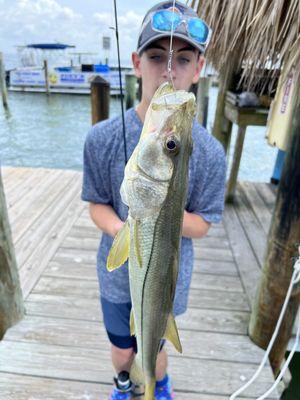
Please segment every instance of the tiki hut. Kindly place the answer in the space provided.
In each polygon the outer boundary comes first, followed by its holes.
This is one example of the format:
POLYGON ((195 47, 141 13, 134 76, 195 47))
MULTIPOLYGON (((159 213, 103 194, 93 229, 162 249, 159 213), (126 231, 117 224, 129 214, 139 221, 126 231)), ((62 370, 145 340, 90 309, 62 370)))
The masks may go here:
POLYGON ((280 72, 285 63, 284 73, 286 77, 294 66, 299 77, 300 67, 300 0, 208 0, 204 1, 198 0, 193 0, 189 3, 211 27, 213 31, 211 42, 206 56, 207 60, 219 73, 219 95, 215 121, 213 129, 213 133, 223 144, 226 150, 229 143, 222 133, 223 125, 221 119, 224 109, 226 91, 233 86, 233 81, 238 77, 238 87, 244 90, 250 90, 265 95, 274 97, 280 72))

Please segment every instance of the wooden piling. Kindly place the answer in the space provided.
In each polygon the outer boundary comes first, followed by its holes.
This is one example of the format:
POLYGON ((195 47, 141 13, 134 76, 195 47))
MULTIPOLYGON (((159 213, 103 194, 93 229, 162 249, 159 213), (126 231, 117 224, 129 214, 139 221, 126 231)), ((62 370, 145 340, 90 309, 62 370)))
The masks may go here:
MULTIPOLYGON (((289 143, 281 178, 278 188, 277 198, 268 240, 268 247, 260 282, 251 317, 249 329, 250 338, 261 347, 266 348, 271 338, 282 307, 293 272, 293 266, 298 253, 298 248, 300 241, 300 144, 300 92, 295 103, 289 143)), ((277 374, 283 361, 300 301, 300 286, 298 285, 293 291, 279 334, 270 354, 270 361, 274 371, 277 374)))
POLYGON ((207 128, 208 107, 209 103, 210 78, 208 77, 200 77, 198 84, 197 97, 197 118, 199 123, 206 128, 207 128))
POLYGON ((91 97, 92 119, 92 123, 93 125, 100 121, 104 120, 109 118, 110 91, 110 86, 108 82, 100 76, 96 76, 91 82, 91 97))
POLYGON ((126 102, 125 100, 126 106, 126 110, 133 107, 136 100, 136 96, 137 88, 136 90, 137 79, 135 75, 133 74, 127 74, 125 75, 126 87, 126 102))
MULTIPOLYGON (((215 117, 212 133, 221 143, 223 145, 226 155, 229 149, 231 132, 230 125, 229 121, 225 119, 224 112, 225 108, 226 92, 231 88, 234 74, 237 65, 237 61, 236 61, 229 65, 225 65, 220 72, 219 87, 215 117)), ((238 59, 234 54, 232 60, 238 59)))
POLYGON ((50 94, 49 80, 48 65, 48 61, 46 60, 44 60, 44 67, 45 83, 45 90, 48 95, 50 94))
POLYGON ((24 317, 24 307, 17 266, 11 232, 8 217, 5 196, 2 181, 1 170, 0 173, 0 295, 0 341, 4 337, 5 331, 24 317))
POLYGON ((3 57, 3 53, 1 51, 0 54, 0 89, 2 96, 2 102, 5 109, 9 108, 8 107, 7 92, 5 74, 5 70, 3 57))
POLYGON ((235 145, 235 149, 234 151, 232 165, 229 178, 227 183, 226 198, 226 202, 233 202, 237 180, 240 163, 244 141, 245 139, 246 130, 246 126, 239 126, 238 129, 237 137, 235 145))

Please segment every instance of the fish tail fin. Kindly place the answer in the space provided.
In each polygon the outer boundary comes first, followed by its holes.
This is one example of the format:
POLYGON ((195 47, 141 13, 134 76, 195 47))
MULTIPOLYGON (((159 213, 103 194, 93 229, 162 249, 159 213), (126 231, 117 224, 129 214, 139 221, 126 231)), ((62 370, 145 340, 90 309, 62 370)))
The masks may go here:
POLYGON ((146 382, 145 387, 145 391, 144 400, 155 400, 155 391, 156 381, 154 377, 150 382, 146 382))

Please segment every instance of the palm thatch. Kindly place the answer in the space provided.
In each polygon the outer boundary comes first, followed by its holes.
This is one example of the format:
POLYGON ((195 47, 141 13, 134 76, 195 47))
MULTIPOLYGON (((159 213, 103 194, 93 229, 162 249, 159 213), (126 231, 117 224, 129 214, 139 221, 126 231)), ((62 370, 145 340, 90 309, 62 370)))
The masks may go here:
POLYGON ((211 42, 206 55, 209 62, 219 71, 236 60, 238 69, 242 69, 242 79, 243 87, 250 89, 256 86, 258 78, 262 70, 270 77, 274 79, 275 73, 281 68, 284 61, 287 65, 287 75, 295 66, 296 72, 300 73, 300 0, 194 0, 190 3, 197 11, 200 17, 206 21, 213 30, 211 42))

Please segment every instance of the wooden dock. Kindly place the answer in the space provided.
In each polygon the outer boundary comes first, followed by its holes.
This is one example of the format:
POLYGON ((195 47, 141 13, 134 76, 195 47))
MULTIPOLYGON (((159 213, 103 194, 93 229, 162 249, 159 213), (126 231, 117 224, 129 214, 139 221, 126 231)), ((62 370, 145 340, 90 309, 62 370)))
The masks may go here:
MULTIPOLYGON (((76 171, 20 168, 3 168, 2 172, 11 225, 27 312, 26 317, 17 325, 9 330, 0 345, 0 398, 7 400, 105 400, 111 388, 113 372, 110 362, 109 346, 101 316, 95 264, 96 253, 101 233, 95 227, 89 218, 87 205, 80 200, 82 174, 76 171)), ((267 184, 245 182, 238 185, 237 205, 226 207, 223 223, 212 227, 206 238, 195 241, 195 253, 196 259, 188 312, 178 319, 179 332, 183 346, 183 355, 179 355, 169 346, 169 367, 178 400, 225 400, 253 374, 261 360, 264 352, 251 342, 247 335, 247 329, 251 305, 263 260, 268 230, 275 198, 273 189, 267 184)), ((244 395, 243 399, 254 399, 264 392, 274 381, 271 368, 267 366, 260 377, 244 395)), ((270 398, 278 399, 278 395, 274 393, 270 398)))

